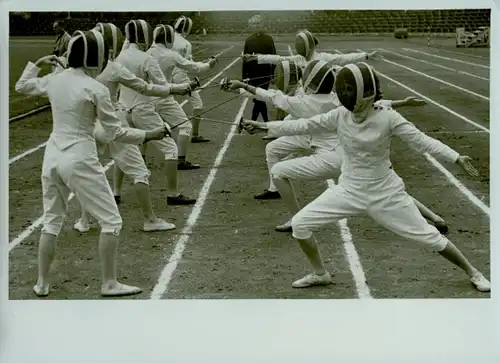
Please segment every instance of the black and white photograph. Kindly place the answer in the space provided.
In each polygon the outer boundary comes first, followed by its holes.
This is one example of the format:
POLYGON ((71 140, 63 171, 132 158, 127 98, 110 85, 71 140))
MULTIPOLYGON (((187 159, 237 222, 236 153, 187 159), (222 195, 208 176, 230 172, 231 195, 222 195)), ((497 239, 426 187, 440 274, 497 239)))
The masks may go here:
POLYGON ((445 9, 435 10, 188 11, 177 12, 10 12, 9 19, 9 299, 331 299, 490 298, 489 122, 490 9, 445 9))

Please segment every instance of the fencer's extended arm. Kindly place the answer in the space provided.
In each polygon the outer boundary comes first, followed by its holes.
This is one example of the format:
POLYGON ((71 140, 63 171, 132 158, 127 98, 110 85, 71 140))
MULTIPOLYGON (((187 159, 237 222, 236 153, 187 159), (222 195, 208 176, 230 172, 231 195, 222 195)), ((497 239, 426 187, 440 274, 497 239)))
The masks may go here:
POLYGON ((273 137, 303 135, 310 135, 336 132, 339 120, 339 109, 335 109, 326 113, 318 115, 308 119, 287 120, 286 122, 278 121, 266 122, 265 125, 268 131, 268 136, 273 137))
POLYGON ((35 64, 31 62, 28 62, 21 76, 18 80, 15 85, 15 90, 20 93, 28 95, 37 96, 47 96, 46 90, 46 86, 51 76, 51 74, 42 77, 38 77, 38 73, 42 70, 35 64))
POLYGON ((395 109, 407 106, 407 101, 405 100, 389 100, 384 99, 377 101, 377 104, 383 106, 389 107, 395 109))
POLYGON ((281 91, 277 90, 267 90, 260 88, 256 88, 255 93, 255 98, 257 99, 273 105, 273 106, 286 112, 290 114, 298 114, 303 107, 303 100, 301 97, 293 96, 289 96, 281 91))
POLYGON ((418 152, 423 153, 428 153, 432 155, 454 163, 458 160, 460 154, 448 146, 418 130, 414 124, 408 121, 401 115, 397 112, 393 110, 387 110, 391 119, 391 134, 397 136, 407 143, 412 148, 418 152))
POLYGON ((280 63, 282 61, 288 60, 296 63, 299 64, 303 63, 304 59, 304 57, 300 55, 283 56, 274 54, 270 54, 264 55, 260 54, 258 55, 257 56, 257 60, 258 64, 271 64, 276 65, 280 63))
POLYGON ((191 59, 187 59, 183 57, 179 54, 175 52, 174 60, 177 67, 184 70, 189 73, 196 74, 202 73, 208 71, 210 68, 210 64, 205 62, 196 62, 191 59))
POLYGON ((108 87, 102 86, 93 93, 94 103, 96 106, 96 115, 100 122, 102 129, 96 131, 103 133, 95 137, 104 143, 107 143, 113 141, 130 144, 140 145, 146 140, 146 132, 142 130, 124 127, 122 127, 122 121, 117 116, 114 111, 114 108, 111 101, 108 87))
POLYGON ((317 53, 317 58, 325 61, 332 65, 344 66, 348 64, 360 62, 368 60, 368 53, 364 52, 353 53, 341 54, 335 54, 320 52, 317 53))
POLYGON ((136 77, 132 72, 125 67, 120 64, 115 62, 118 68, 118 82, 122 85, 135 91, 143 95, 155 97, 160 97, 164 98, 170 96, 172 92, 172 88, 171 84, 163 85, 149 83, 140 78, 136 77))

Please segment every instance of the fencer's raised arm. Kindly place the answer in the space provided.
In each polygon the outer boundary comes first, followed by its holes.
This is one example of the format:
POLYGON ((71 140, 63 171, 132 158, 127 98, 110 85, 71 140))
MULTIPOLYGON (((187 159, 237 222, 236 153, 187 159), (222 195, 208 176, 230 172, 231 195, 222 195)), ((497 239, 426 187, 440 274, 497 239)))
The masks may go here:
POLYGON ((454 163, 458 160, 460 154, 440 141, 430 137, 416 128, 414 124, 410 122, 397 112, 393 110, 389 110, 390 116, 390 122, 391 134, 397 136, 407 143, 412 148, 418 152, 423 153, 428 153, 432 155, 454 163))
POLYGON ((124 143, 139 145, 145 141, 146 137, 146 131, 132 128, 122 127, 122 122, 115 113, 108 88, 103 85, 99 89, 92 93, 94 102, 96 109, 96 115, 102 126, 103 133, 100 135, 100 139, 104 142, 109 142, 114 141, 124 143))
POLYGON ((315 116, 311 118, 305 119, 287 120, 286 122, 278 121, 266 122, 265 126, 268 131, 268 136, 273 137, 303 135, 310 135, 336 132, 341 114, 338 108, 325 113, 315 116))
POLYGON ((28 95, 37 96, 43 96, 47 97, 46 87, 50 79, 54 74, 49 74, 42 77, 37 77, 41 69, 34 63, 28 62, 23 72, 18 80, 15 85, 15 90, 20 93, 28 95))

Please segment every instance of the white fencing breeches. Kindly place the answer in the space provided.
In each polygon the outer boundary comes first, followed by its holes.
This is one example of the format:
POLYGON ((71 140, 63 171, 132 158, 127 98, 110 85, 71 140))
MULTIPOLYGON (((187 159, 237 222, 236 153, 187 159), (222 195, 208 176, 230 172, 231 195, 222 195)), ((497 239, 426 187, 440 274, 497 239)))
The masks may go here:
POLYGON ((299 157, 281 161, 275 164, 271 169, 270 173, 272 179, 308 180, 326 180, 332 178, 337 179, 340 174, 342 159, 341 153, 336 150, 331 151, 321 150, 313 154, 307 156, 299 157))
POLYGON ((180 135, 191 136, 192 129, 192 125, 190 121, 185 122, 188 118, 179 103, 172 97, 168 97, 166 98, 160 99, 154 102, 156 111, 164 121, 172 127, 179 125, 181 125, 176 128, 180 135))
POLYGON ((111 158, 115 161, 115 165, 126 175, 133 180, 133 184, 142 183, 148 185, 149 181, 150 172, 147 167, 141 154, 139 147, 135 145, 120 143, 110 142, 109 147, 111 158))
POLYGON ((274 140, 267 144, 265 148, 266 160, 270 177, 270 185, 268 190, 272 191, 276 191, 277 189, 273 182, 271 175, 271 171, 275 164, 276 164, 293 153, 311 153, 307 136, 282 136, 275 140, 274 140))
MULTIPOLYGON (((164 125, 164 121, 156 111, 154 106, 156 105, 148 103, 149 104, 141 104, 134 107, 130 112, 130 120, 133 127, 144 130, 151 130, 164 125)), ((177 160, 178 156, 178 150, 177 145, 173 139, 169 137, 166 137, 161 140, 154 140, 147 142, 157 148, 161 153, 165 155, 165 160, 177 160)))
POLYGON ((80 142, 63 151, 59 150, 49 138, 45 151, 43 163, 41 180, 42 184, 44 214, 42 232, 54 235, 59 235, 68 209, 68 198, 72 191, 84 210, 97 220, 101 227, 101 233, 111 233, 118 235, 122 227, 122 220, 103 166, 99 161, 95 143, 91 141, 80 142))
POLYGON ((293 236, 297 239, 306 239, 312 236, 313 230, 345 218, 358 215, 367 214, 381 225, 397 235, 416 242, 429 249, 436 251, 442 251, 446 246, 448 241, 434 226, 430 225, 420 213, 411 196, 406 193, 403 181, 394 171, 382 179, 356 185, 351 181, 347 184, 341 180, 338 185, 330 187, 318 197, 297 213, 292 219, 293 236))

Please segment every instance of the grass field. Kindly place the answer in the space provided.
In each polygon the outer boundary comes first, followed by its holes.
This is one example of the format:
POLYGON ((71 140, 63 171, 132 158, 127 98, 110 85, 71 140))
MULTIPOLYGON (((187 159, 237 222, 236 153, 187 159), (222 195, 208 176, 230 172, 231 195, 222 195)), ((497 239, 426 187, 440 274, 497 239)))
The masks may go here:
MULTIPOLYGON (((463 273, 436 254, 423 250, 385 230, 368 218, 349 219, 346 224, 335 224, 316 233, 324 256, 334 276, 334 284, 326 287, 293 290, 290 283, 309 271, 307 261, 291 236, 274 232, 274 226, 288 219, 282 201, 255 202, 253 196, 267 187, 267 172, 264 156, 265 141, 259 136, 237 135, 231 127, 206 120, 202 125, 202 133, 213 141, 207 144, 192 144, 187 158, 202 165, 200 170, 181 172, 182 193, 200 198, 194 207, 167 207, 161 156, 151 148, 148 152, 148 165, 152 172, 150 182, 157 214, 177 223, 177 231, 148 234, 141 232, 140 211, 129 181, 124 190, 124 202, 120 208, 124 222, 119 255, 120 279, 141 286, 145 291, 132 299, 247 298, 324 298, 345 299, 368 298, 489 298, 489 294, 476 292, 463 273)), ((392 158, 395 170, 405 180, 408 192, 446 219, 450 227, 449 237, 488 278, 490 269, 489 188, 489 54, 487 49, 455 49, 451 41, 439 41, 439 49, 426 47, 424 38, 405 42, 387 38, 320 37, 321 49, 336 52, 379 49, 386 59, 372 63, 380 73, 385 98, 395 100, 416 94, 427 99, 428 105, 419 108, 401 109, 401 113, 425 132, 472 158, 480 173, 478 178, 467 177, 457 166, 438 162, 416 153, 398 139, 393 141, 392 158)), ((43 147, 38 147, 47 140, 51 129, 51 114, 47 111, 10 124, 10 289, 10 299, 33 299, 32 287, 36 279, 37 245, 42 207, 40 177, 43 147)), ((99 299, 100 275, 97 245, 98 230, 82 235, 71 228, 79 213, 78 203, 72 201, 68 218, 58 244, 51 299, 99 299)), ((206 78, 205 83, 215 76, 215 84, 224 75, 233 78, 241 77, 241 62, 225 69, 240 54, 244 39, 220 38, 195 44, 196 58, 203 59, 225 50, 220 62, 206 78)), ((50 52, 51 40, 14 38, 10 46, 10 91, 26 63, 50 52)), ((204 115, 208 119, 235 121, 241 113, 249 118, 252 104, 238 98, 204 115)), ((23 97, 11 92, 10 116, 25 112, 46 101, 23 97)), ((301 203, 305 205, 325 189, 325 182, 297 183, 301 203)), ((201 92, 206 109, 232 96, 213 86, 201 92)), ((292 37, 276 37, 277 52, 287 56, 292 37)))

